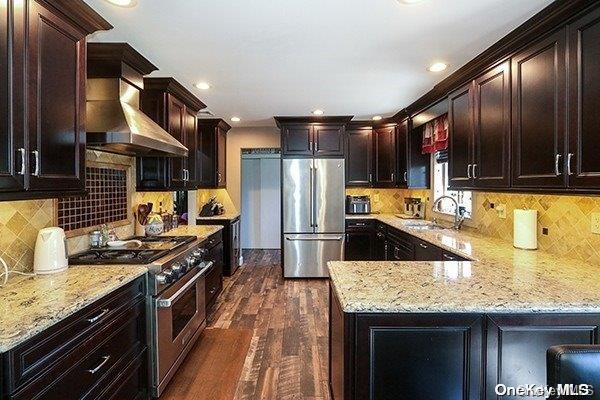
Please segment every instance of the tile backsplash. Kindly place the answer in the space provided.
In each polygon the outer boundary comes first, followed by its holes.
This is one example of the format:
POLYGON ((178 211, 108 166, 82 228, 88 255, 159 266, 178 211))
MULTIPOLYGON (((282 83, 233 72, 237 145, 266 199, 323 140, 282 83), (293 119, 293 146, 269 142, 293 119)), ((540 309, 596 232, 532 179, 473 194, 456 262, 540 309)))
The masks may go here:
POLYGON ((346 195, 352 195, 356 196, 369 195, 371 199, 372 212, 379 213, 404 213, 404 197, 415 197, 420 198, 425 202, 429 196, 429 190, 385 189, 363 188, 346 188, 346 195))
MULTIPOLYGON (((0 255, 7 263, 11 269, 22 271, 28 271, 32 269, 35 244, 38 231, 43 228, 58 225, 58 200, 50 199, 46 200, 36 200, 0 202, 0 255)), ((111 226, 119 237, 125 238, 134 234, 133 211, 139 203, 153 202, 157 211, 162 201, 164 211, 173 211, 173 192, 157 192, 147 193, 135 192, 135 158, 103 152, 89 150, 86 152, 87 166, 93 168, 114 168, 126 171, 127 188, 128 196, 127 215, 125 219, 111 226)), ((68 232, 67 246, 70 253, 82 251, 90 247, 87 233, 98 227, 90 226, 68 232)))

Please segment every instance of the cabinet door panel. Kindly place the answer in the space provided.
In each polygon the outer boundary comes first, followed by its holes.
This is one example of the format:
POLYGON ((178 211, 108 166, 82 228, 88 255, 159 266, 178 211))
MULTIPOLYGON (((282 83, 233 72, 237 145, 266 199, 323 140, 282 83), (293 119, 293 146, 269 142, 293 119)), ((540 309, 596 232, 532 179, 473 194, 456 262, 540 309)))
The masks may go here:
POLYGON ((472 112, 472 85, 470 84, 450 95, 449 100, 449 162, 448 166, 449 180, 449 186, 456 188, 467 188, 472 186, 471 170, 472 158, 473 125, 472 112))
MULTIPOLYGON (((186 138, 187 140, 186 129, 186 120, 185 105, 181 102, 172 96, 168 94, 168 132, 181 143, 187 147, 186 138)), ((184 188, 186 184, 184 177, 184 171, 187 167, 187 159, 182 157, 178 157, 170 159, 171 165, 171 187, 176 188, 184 188)))
POLYGON ((197 119, 195 113, 186 108, 184 119, 185 133, 186 142, 185 144, 189 151, 187 160, 188 180, 185 186, 192 189, 197 187, 199 174, 198 172, 199 164, 198 160, 200 159, 198 138, 197 119))
MULTIPOLYGON (((18 88, 10 74, 10 69, 13 62, 13 48, 9 44, 12 40, 13 31, 9 14, 9 7, 0 7, 0 192, 11 191, 18 191, 23 189, 23 175, 20 175, 20 170, 25 161, 19 149, 23 147, 22 124, 15 124, 11 123, 13 116, 13 101, 17 100, 11 95, 11 86, 18 88)), ((13 68, 13 74, 22 73, 21 69, 13 68)), ((17 114, 21 110, 15 110, 15 121, 19 118, 17 114)))
POLYGON ((382 127, 374 129, 373 133, 374 137, 375 161, 374 159, 375 169, 375 186, 380 187, 394 187, 396 182, 396 129, 395 125, 390 127, 382 127))
POLYGON ((563 315, 541 314, 527 316, 501 315, 488 317, 487 352, 487 400, 521 399, 530 397, 497 396, 494 391, 496 384, 505 384, 509 386, 516 386, 526 384, 546 385, 546 352, 549 347, 561 344, 597 344, 598 326, 600 320, 598 315, 563 315))
POLYGON ((346 232, 345 255, 345 260, 352 261, 368 261, 373 259, 373 239, 372 232, 368 230, 364 230, 360 231, 346 232))
POLYGON ((510 138, 510 64, 506 62, 475 80, 474 91, 475 118, 474 131, 474 163, 472 170, 474 181, 476 187, 498 187, 507 188, 510 184, 509 172, 510 138))
POLYGON ((431 158, 430 154, 422 154, 422 131, 418 129, 419 130, 409 130, 407 134, 408 159, 407 172, 406 176, 399 175, 398 178, 401 182, 406 181, 407 186, 414 189, 419 188, 430 188, 430 174, 431 158))
POLYGON ((512 145, 513 167, 513 186, 524 187, 553 187, 560 188, 565 186, 564 162, 566 93, 565 88, 565 29, 541 41, 518 54, 512 59, 512 95, 513 141, 512 145))
POLYGON ((569 35, 569 103, 570 110, 569 133, 569 152, 571 156, 569 182, 570 187, 589 189, 600 189, 600 43, 600 8, 570 25, 569 35))
POLYGON ((346 175, 346 186, 370 186, 372 182, 372 128, 362 128, 358 129, 347 130, 347 135, 346 175))
POLYGON ((344 132, 345 130, 343 126, 324 126, 316 125, 313 127, 314 155, 318 157, 328 156, 343 157, 344 155, 344 132))
POLYGON ((310 156, 313 154, 312 149, 312 127, 309 125, 296 125, 298 126, 291 125, 283 127, 282 150, 283 156, 310 156))
POLYGON ((29 132, 31 156, 31 168, 30 188, 50 190, 84 190, 85 142, 85 36, 69 24, 35 1, 28 2, 30 9, 28 28, 28 36, 29 50, 28 54, 29 132))

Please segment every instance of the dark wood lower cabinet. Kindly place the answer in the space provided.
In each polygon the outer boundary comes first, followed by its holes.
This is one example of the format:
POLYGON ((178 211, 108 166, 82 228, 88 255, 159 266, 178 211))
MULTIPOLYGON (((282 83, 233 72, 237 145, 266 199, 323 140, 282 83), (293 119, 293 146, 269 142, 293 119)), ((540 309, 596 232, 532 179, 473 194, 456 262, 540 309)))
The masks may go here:
POLYGON ((374 233, 373 229, 375 221, 366 219, 364 220, 348 220, 346 223, 345 259, 348 261, 372 260, 374 256, 374 233))
POLYGON ((128 284, 2 355, 2 382, 0 398, 10 400, 107 399, 146 399, 147 389, 145 276, 128 284))
MULTIPOLYGON (((334 400, 437 400, 441 399, 486 400, 501 399, 494 394, 497 383, 509 385, 546 384, 546 349, 557 344, 598 344, 599 314, 518 314, 408 313, 397 314, 379 313, 344 313, 334 291, 330 290, 330 388, 334 400)), ((502 399, 514 399, 505 395, 502 399)))

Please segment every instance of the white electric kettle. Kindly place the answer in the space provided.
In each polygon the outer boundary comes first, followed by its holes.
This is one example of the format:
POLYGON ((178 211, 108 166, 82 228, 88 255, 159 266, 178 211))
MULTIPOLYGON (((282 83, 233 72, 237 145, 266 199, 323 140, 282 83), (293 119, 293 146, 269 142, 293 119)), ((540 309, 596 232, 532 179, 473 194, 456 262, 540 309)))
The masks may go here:
POLYGON ((34 256, 34 272, 37 274, 50 274, 65 271, 68 267, 68 260, 66 244, 66 237, 63 229, 55 227, 40 229, 36 242, 34 256))

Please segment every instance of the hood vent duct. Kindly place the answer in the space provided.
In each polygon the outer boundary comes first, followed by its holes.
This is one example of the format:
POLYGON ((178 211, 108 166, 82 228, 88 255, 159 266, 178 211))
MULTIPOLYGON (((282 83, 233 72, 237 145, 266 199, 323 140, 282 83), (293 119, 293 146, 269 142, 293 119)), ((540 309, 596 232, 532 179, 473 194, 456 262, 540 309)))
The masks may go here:
POLYGON ((88 75, 86 91, 86 112, 87 148, 134 156, 155 156, 186 157, 189 150, 140 110, 140 90, 143 90, 143 77, 158 69, 126 43, 88 43, 88 75))

